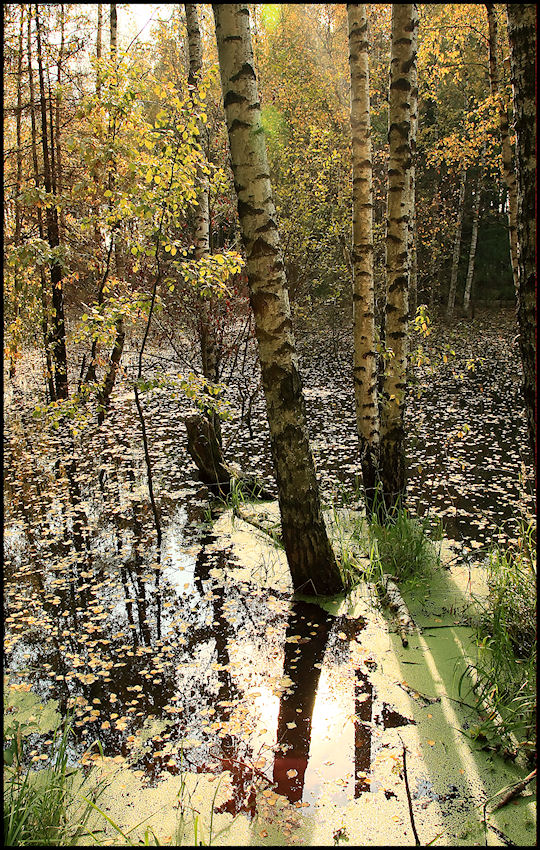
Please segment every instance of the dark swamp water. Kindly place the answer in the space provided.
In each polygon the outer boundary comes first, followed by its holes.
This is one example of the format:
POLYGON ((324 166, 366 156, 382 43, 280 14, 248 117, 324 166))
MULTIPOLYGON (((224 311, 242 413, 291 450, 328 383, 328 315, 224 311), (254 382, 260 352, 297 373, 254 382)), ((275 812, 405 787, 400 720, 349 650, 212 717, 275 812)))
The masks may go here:
MULTIPOLYGON (((161 514, 163 541, 159 552, 149 503, 140 430, 132 394, 120 386, 104 427, 91 425, 76 436, 49 430, 32 416, 34 375, 6 386, 4 436, 4 564, 5 672, 11 684, 32 688, 42 701, 57 699, 61 713, 74 709, 72 755, 81 757, 96 737, 109 757, 124 757, 151 784, 182 771, 230 773, 232 792, 220 811, 256 813, 256 788, 271 788, 297 806, 316 800, 323 774, 334 778, 334 799, 371 792, 369 773, 374 751, 373 724, 387 729, 412 722, 380 698, 370 680, 369 649, 366 663, 356 669, 350 665, 350 645, 362 642, 363 621, 331 616, 312 603, 292 600, 290 594, 232 578, 223 571, 235 556, 211 530, 208 490, 198 482, 187 449, 183 420, 188 404, 159 390, 144 399, 145 418, 153 467, 153 484, 161 514)), ((440 517, 461 558, 482 558, 490 542, 515 539, 518 521, 533 511, 530 464, 519 384, 519 363, 512 314, 475 320, 472 333, 459 324, 432 345, 443 356, 447 344, 457 352, 432 373, 420 367, 409 404, 410 509, 440 517)), ((335 352, 329 343, 302 354, 309 424, 323 497, 338 504, 354 498, 357 446, 347 352, 335 352)), ((273 488, 262 397, 258 394, 249 427, 236 416, 222 427, 228 457, 255 470, 273 488)), ((38 758, 43 741, 35 735, 29 740, 38 758)), ((152 373, 152 353, 146 363, 152 373)))

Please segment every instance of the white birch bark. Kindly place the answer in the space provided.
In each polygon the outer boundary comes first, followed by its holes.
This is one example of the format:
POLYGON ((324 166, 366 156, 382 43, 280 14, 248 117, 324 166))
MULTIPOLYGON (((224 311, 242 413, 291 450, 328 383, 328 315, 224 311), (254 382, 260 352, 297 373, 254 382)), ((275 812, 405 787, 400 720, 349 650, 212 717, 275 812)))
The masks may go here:
POLYGON ((482 189, 482 174, 484 165, 485 147, 485 142, 481 158, 480 169, 476 185, 476 189, 473 204, 472 229, 466 280, 464 292, 463 305, 464 311, 468 312, 469 308, 475 264, 479 222, 480 208, 482 189))
POLYGON ((408 189, 410 209, 409 215, 408 246, 410 261, 409 306, 409 312, 412 319, 416 315, 417 301, 417 244, 416 221, 416 145, 418 122, 418 82, 417 65, 415 61, 411 67, 411 115, 410 119, 411 127, 410 137, 411 153, 411 165, 409 171, 409 185, 408 189))
POLYGON ((410 265, 409 224, 411 205, 411 184, 409 174, 411 166, 411 104, 413 92, 413 67, 416 63, 418 19, 417 4, 394 4, 392 8, 392 39, 389 99, 389 152, 386 243, 386 288, 385 341, 387 352, 383 381, 383 395, 381 403, 380 471, 385 505, 388 510, 400 504, 405 494, 406 482, 404 447, 404 417, 408 352, 409 285, 410 265))
POLYGON ((458 215, 454 240, 450 283, 446 314, 448 319, 453 317, 458 279, 460 253, 463 215, 465 195, 467 170, 464 166, 461 173, 458 206, 458 215))
POLYGON ((295 590, 325 594, 339 593, 343 585, 323 519, 313 459, 309 443, 301 379, 299 373, 276 210, 273 200, 253 57, 248 6, 244 4, 215 4, 213 8, 215 21, 222 89, 241 233, 245 249, 250 299, 254 317, 281 516, 282 538, 295 590))
POLYGON ((377 481, 379 448, 379 421, 377 391, 377 372, 373 264, 373 189, 369 86, 369 63, 366 4, 348 4, 349 60, 351 80, 352 189, 353 197, 352 226, 353 316, 354 356, 353 364, 356 422, 360 446, 360 456, 367 511, 372 513, 377 481))

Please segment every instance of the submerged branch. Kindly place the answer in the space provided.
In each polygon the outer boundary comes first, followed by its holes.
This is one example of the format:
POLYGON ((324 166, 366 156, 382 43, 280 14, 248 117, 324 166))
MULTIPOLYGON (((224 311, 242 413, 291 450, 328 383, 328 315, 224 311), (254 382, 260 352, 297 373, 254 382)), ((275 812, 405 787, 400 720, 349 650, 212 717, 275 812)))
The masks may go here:
POLYGON ((383 600, 388 606, 391 611, 397 615, 398 630, 404 647, 408 646, 408 633, 412 632, 415 624, 397 586, 392 577, 388 574, 383 574, 381 583, 381 587, 383 600))

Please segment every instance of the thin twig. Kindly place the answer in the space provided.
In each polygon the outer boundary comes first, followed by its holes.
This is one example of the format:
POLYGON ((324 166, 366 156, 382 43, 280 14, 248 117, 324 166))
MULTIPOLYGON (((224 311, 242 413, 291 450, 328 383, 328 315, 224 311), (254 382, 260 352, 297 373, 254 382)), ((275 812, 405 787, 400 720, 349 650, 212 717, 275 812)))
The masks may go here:
POLYGON ((408 781, 408 777, 406 765, 406 747, 401 740, 403 747, 403 770, 404 780, 407 797, 409 811, 411 824, 416 846, 420 846, 421 844, 416 828, 414 818, 411 795, 408 781))

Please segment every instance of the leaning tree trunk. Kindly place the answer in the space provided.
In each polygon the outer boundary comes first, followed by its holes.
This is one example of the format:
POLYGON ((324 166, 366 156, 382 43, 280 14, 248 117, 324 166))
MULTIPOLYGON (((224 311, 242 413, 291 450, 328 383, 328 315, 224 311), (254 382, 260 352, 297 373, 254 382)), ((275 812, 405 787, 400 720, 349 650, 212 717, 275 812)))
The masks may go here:
POLYGON ((516 164, 518 199, 517 214, 518 258, 518 294, 517 313, 519 332, 519 343, 524 375, 524 393, 530 442, 536 469, 536 302, 535 298, 536 282, 536 107, 535 103, 536 31, 536 9, 534 4, 507 4, 507 9, 514 107, 514 125, 516 136, 516 164))
MULTIPOLYGON (((213 383, 217 383, 219 379, 219 369, 215 333, 212 320, 212 299, 202 296, 198 298, 199 321, 199 338, 203 376, 213 383)), ((192 102, 195 107, 199 106, 198 96, 203 64, 202 45, 196 4, 185 4, 189 57, 189 68, 188 85, 192 102)), ((195 261, 210 255, 209 181, 202 167, 198 167, 196 179, 197 200, 195 235, 195 261)), ((221 432, 219 416, 213 411, 209 415, 218 440, 221 444, 221 432)), ((201 120, 198 124, 201 146, 204 130, 204 125, 201 120)))
POLYGON ((248 6, 240 4, 218 4, 213 6, 222 87, 241 233, 245 249, 250 301, 253 310, 281 516, 282 538, 295 590, 313 591, 319 594, 332 594, 343 590, 342 581, 323 518, 314 463, 309 443, 305 407, 294 339, 276 211, 273 199, 253 59, 248 6))
POLYGON ((381 409, 380 471, 385 507, 390 511, 401 504, 405 494, 406 485, 404 416, 408 351, 408 293, 410 266, 410 249, 408 227, 411 208, 411 182, 409 178, 411 163, 411 105, 413 82, 413 67, 416 63, 418 21, 417 4, 394 4, 392 8, 392 48, 390 70, 389 109, 389 150, 387 207, 385 343, 388 354, 385 360, 381 409))
POLYGON ((464 206, 466 182, 466 169, 464 165, 461 174, 456 229, 454 239, 450 284, 448 298, 446 314, 448 318, 452 318, 454 311, 458 278, 461 240, 464 206))
POLYGON ((499 117, 499 128, 502 151, 502 170, 508 193, 508 220, 511 263, 515 288, 517 293, 518 281, 517 232, 516 226, 517 206, 517 190, 516 177, 512 162, 512 149, 509 130, 507 107, 499 87, 497 53, 497 21, 494 4, 488 3, 486 5, 489 30, 489 62, 491 95, 496 100, 499 117))
POLYGON ((353 192, 352 236, 354 359, 353 364, 356 422, 360 446, 360 457, 367 512, 369 516, 373 511, 378 475, 379 447, 379 424, 377 390, 377 362, 375 336, 373 260, 373 209, 372 164, 369 89, 369 66, 366 4, 348 4, 349 56, 351 83, 352 182, 353 192))

